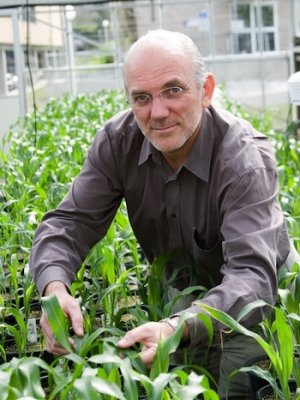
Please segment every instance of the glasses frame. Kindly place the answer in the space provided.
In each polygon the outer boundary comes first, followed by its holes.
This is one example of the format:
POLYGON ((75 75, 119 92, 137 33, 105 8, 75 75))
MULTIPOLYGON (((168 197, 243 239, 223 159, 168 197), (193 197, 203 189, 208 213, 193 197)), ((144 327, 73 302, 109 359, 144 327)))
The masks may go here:
POLYGON ((173 85, 167 86, 156 94, 152 94, 144 92, 136 93, 132 95, 127 94, 127 100, 133 109, 145 109, 151 105, 154 99, 158 97, 166 101, 174 102, 178 100, 187 92, 190 87, 193 80, 193 78, 187 85, 183 87, 179 85, 173 85), (137 99, 140 97, 144 97, 144 99, 140 99, 140 103, 137 99))

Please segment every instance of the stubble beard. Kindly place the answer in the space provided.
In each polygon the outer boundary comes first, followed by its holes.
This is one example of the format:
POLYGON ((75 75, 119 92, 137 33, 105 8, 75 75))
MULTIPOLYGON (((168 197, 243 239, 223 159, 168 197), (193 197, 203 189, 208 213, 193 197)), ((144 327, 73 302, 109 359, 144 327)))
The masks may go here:
POLYGON ((156 138, 151 135, 150 133, 144 134, 148 141, 159 151, 163 153, 169 153, 174 152, 178 150, 183 147, 188 140, 193 136, 193 132, 189 131, 187 131, 183 133, 179 136, 178 134, 174 139, 171 134, 170 137, 162 138, 156 138))

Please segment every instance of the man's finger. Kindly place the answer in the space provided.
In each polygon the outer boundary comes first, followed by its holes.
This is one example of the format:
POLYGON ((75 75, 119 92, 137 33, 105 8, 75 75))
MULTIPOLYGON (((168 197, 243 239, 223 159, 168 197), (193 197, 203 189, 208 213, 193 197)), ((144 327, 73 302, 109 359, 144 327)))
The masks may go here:
POLYGON ((121 348, 127 348, 132 346, 137 343, 142 341, 143 339, 143 337, 139 335, 139 332, 141 327, 138 327, 126 333, 122 339, 117 343, 117 346, 121 348))
POLYGON ((52 335, 48 337, 45 337, 46 349, 49 352, 56 355, 65 355, 69 353, 65 348, 61 346, 59 342, 58 343, 53 335, 52 335))
POLYGON ((150 368, 152 364, 156 353, 157 347, 156 345, 155 347, 147 348, 139 353, 141 359, 145 365, 149 368, 150 368))
POLYGON ((126 348, 130 347, 136 343, 135 341, 129 340, 125 335, 118 343, 117 341, 117 346, 121 348, 126 348))
POLYGON ((74 333, 77 336, 82 336, 84 335, 83 324, 83 318, 80 307, 79 306, 77 302, 75 302, 74 305, 74 307, 68 307, 67 312, 69 320, 70 319, 74 333))

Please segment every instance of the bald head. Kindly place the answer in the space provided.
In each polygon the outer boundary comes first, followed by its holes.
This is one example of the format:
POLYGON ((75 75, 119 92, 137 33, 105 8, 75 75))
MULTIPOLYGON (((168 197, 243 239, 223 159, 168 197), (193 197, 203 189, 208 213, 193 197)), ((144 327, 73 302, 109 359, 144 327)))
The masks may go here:
POLYGON ((158 29, 160 30, 156 30, 150 31, 137 40, 130 48, 125 60, 124 69, 124 75, 125 87, 126 85, 128 71, 147 54, 148 58, 150 57, 154 63, 157 56, 162 52, 179 57, 184 56, 190 63, 195 76, 195 80, 202 85, 206 77, 205 66, 201 55, 193 41, 189 37, 182 33, 158 29))

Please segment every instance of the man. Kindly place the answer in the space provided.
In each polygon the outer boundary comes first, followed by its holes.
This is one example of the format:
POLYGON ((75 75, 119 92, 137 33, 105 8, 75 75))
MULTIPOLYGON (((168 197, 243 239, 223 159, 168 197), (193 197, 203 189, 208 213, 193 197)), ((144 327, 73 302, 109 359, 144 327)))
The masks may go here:
MULTIPOLYGON (((202 302, 225 311, 235 318, 245 305, 260 298, 274 304, 277 292, 276 270, 288 257, 290 246, 282 214, 277 198, 278 187, 276 165, 271 147, 265 136, 255 130, 247 123, 222 110, 215 109, 211 104, 215 84, 213 75, 206 72, 202 59, 194 43, 186 36, 180 33, 158 30, 148 33, 133 44, 127 56, 124 69, 125 88, 131 109, 119 114, 106 123, 93 142, 83 169, 72 185, 66 197, 55 211, 47 213, 37 231, 30 260, 31 270, 40 293, 46 295, 55 294, 71 322, 76 335, 83 335, 82 318, 79 306, 69 293, 68 288, 88 251, 106 232, 122 199, 126 201, 130 221, 137 239, 150 263, 155 257, 178 250, 166 267, 166 279, 175 269, 179 272, 168 292, 170 299, 186 287, 193 285, 206 285, 209 290, 202 302)), ((172 335, 182 312, 190 315, 184 324, 182 341, 188 348, 206 351, 207 332, 197 315, 203 312, 194 295, 175 305, 174 312, 167 321, 150 322, 128 332, 118 344, 123 349, 139 342, 143 345, 141 356, 145 364, 152 364, 158 341, 172 335)), ((229 373, 243 365, 247 358, 262 351, 246 337, 232 336, 221 347, 219 325, 214 322, 216 340, 205 367, 217 378, 220 398, 225 398, 225 380, 229 373)), ((48 350, 56 354, 66 354, 65 350, 55 340, 44 314, 41 323, 48 350)), ((246 399, 249 395, 248 382, 241 378, 235 380, 230 387, 230 398, 246 399)), ((265 317, 263 310, 255 310, 242 322, 248 327, 253 327, 265 317)))

